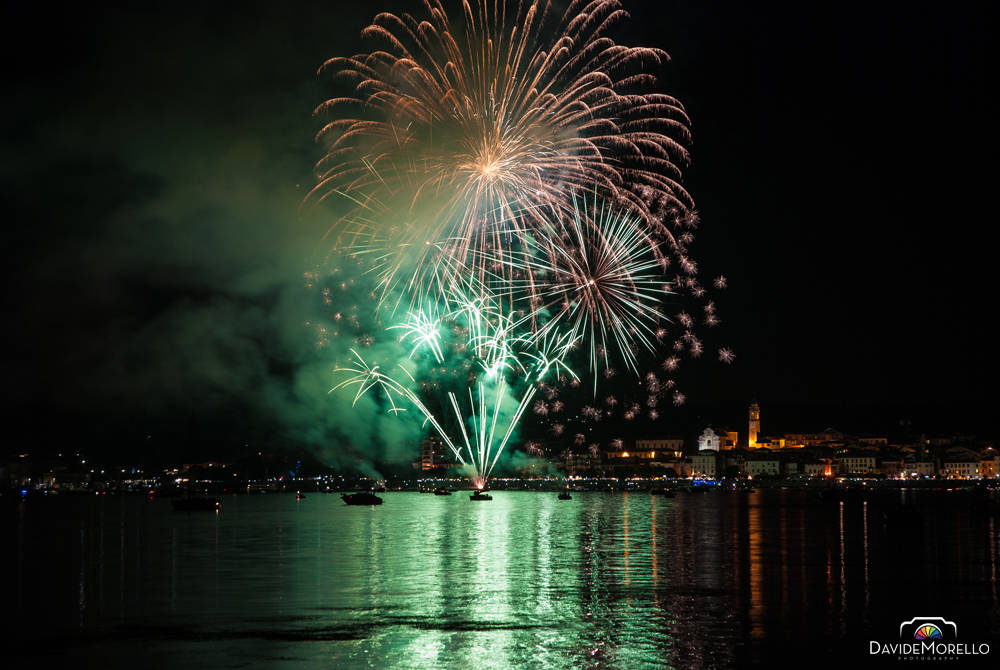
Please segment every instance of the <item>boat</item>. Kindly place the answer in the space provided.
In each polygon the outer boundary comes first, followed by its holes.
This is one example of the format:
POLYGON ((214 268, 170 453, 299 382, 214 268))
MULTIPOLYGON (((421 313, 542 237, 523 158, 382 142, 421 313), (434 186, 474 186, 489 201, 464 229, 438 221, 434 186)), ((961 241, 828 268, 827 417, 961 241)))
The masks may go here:
POLYGON ((296 497, 297 500, 301 500, 306 498, 305 494, 304 494, 300 491, 298 491, 296 497))
POLYGON ((453 495, 451 491, 442 487, 434 490, 432 494, 439 496, 448 496, 453 495))
POLYGON ((477 490, 470 495, 470 501, 492 501, 492 496, 487 493, 483 491, 477 490))
POLYGON ((379 505, 383 503, 383 499, 370 492, 358 492, 360 493, 348 494, 342 494, 342 498, 347 505, 379 505))
POLYGON ((191 497, 172 500, 172 505, 175 511, 215 511, 221 508, 221 501, 215 498, 201 497, 191 497))
POLYGON ((571 494, 568 491, 564 491, 559 493, 558 498, 560 500, 571 500, 572 498, 571 494))

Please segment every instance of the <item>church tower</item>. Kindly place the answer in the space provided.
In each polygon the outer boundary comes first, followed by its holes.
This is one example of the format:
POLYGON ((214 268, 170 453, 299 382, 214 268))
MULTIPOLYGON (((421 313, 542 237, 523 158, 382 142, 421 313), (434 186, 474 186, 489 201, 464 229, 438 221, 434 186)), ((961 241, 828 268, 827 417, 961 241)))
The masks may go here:
POLYGON ((760 408, 757 402, 753 401, 749 407, 749 421, 748 448, 752 449, 756 447, 758 436, 760 429, 760 408))

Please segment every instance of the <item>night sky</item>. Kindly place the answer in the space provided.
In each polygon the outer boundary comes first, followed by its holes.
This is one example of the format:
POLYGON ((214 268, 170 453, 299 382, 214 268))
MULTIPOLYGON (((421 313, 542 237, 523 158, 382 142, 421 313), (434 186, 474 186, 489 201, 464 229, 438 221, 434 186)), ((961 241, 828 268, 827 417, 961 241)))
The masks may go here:
MULTIPOLYGON (((6 7, 2 160, 4 348, 3 409, 9 451, 70 445, 141 460, 145 455, 224 456, 245 446, 304 445, 336 464, 338 436, 360 429, 335 418, 328 405, 329 371, 304 327, 315 299, 302 287, 324 227, 299 218, 297 207, 319 154, 311 111, 332 89, 314 73, 325 59, 362 50, 359 33, 378 9, 423 11, 414 0, 384 4, 315 2, 243 3, 226 12, 207 3, 152 3, 142 10, 103 10, 81 5, 57 12, 23 3, 6 7)), ((722 322, 708 345, 732 347, 737 360, 725 367, 708 355, 678 378, 690 405, 640 430, 689 434, 709 423, 741 426, 746 404, 755 396, 763 406, 764 430, 891 430, 908 418, 917 430, 995 433, 995 334, 987 324, 995 302, 992 192, 995 104, 986 97, 994 57, 985 2, 851 2, 628 2, 633 20, 617 34, 620 42, 666 48, 674 61, 662 71, 662 89, 682 99, 693 121, 693 164, 685 179, 702 215, 694 252, 706 280, 725 273, 730 288, 716 300, 722 322)))

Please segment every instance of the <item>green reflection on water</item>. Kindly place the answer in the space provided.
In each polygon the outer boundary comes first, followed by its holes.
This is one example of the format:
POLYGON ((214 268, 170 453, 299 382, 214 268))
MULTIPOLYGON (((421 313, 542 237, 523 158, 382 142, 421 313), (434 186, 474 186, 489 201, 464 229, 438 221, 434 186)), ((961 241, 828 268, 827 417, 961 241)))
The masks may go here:
POLYGON ((336 495, 227 496, 221 514, 174 514, 168 501, 134 497, 37 500, 18 505, 11 534, 18 635, 32 639, 30 650, 58 649, 65 664, 130 669, 140 657, 149 667, 354 668, 601 668, 720 667, 786 656, 791 644, 805 654, 818 640, 867 635, 898 622, 900 611, 958 611, 1000 635, 996 614, 998 535, 993 516, 978 511, 971 498, 929 494, 914 498, 889 494, 861 504, 817 504, 806 491, 720 492, 664 498, 642 494, 576 494, 571 501, 558 501, 554 493, 495 492, 493 502, 470 502, 467 493, 445 497, 388 492, 381 508, 347 507, 336 495))
POLYGON ((330 641, 324 655, 339 667, 482 668, 671 667, 670 616, 655 592, 653 519, 669 512, 670 503, 641 496, 578 495, 573 501, 558 501, 555 495, 496 491, 492 503, 471 503, 465 494, 444 498, 415 494, 389 493, 382 508, 324 508, 333 518, 322 527, 319 545, 331 553, 328 571, 292 582, 298 589, 307 584, 310 590, 295 594, 296 601, 312 600, 329 616, 323 623, 355 632, 359 639, 330 641))

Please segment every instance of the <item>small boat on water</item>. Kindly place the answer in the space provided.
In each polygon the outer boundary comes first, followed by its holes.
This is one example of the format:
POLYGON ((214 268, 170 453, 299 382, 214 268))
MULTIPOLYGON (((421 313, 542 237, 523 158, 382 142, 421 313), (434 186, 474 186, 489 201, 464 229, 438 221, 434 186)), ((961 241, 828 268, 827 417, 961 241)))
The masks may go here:
POLYGON ((571 500, 572 498, 571 494, 568 491, 564 491, 559 493, 558 498, 560 500, 571 500))
POLYGON ((301 491, 297 491, 296 499, 299 500, 305 499, 307 497, 301 491))
POLYGON ((221 501, 215 498, 201 497, 191 497, 171 500, 174 511, 215 511, 221 508, 221 501))
POLYGON ((437 496, 448 496, 453 495, 451 491, 442 487, 434 490, 433 494, 437 496))
POLYGON ((487 493, 483 491, 477 490, 470 495, 470 501, 491 501, 492 497, 487 493))
POLYGON ((358 492, 360 493, 348 494, 342 494, 342 498, 347 505, 379 505, 383 503, 383 499, 370 492, 358 492))

